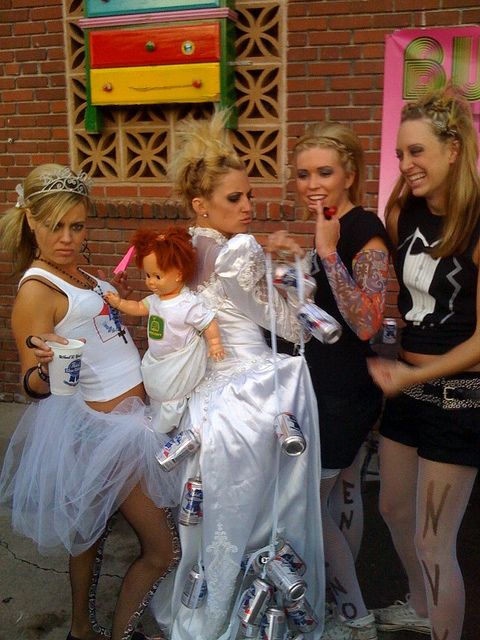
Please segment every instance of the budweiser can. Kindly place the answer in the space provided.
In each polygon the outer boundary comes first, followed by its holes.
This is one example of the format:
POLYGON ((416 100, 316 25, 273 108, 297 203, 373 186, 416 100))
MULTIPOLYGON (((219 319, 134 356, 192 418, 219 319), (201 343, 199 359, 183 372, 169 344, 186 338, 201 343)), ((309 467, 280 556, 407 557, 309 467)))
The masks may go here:
POLYGON ((307 586, 305 580, 292 570, 291 566, 283 561, 280 557, 277 556, 267 562, 266 567, 268 578, 272 583, 284 596, 289 601, 295 601, 304 596, 307 586))
POLYGON ((395 319, 391 318, 384 318, 383 323, 383 333, 382 340, 384 344, 395 344, 397 341, 397 323, 395 319))
POLYGON ((181 432, 171 439, 166 442, 161 450, 155 455, 156 459, 160 466, 165 471, 169 471, 175 467, 179 462, 196 451, 200 446, 199 434, 189 429, 181 432))
POLYGON ((336 319, 313 303, 307 302, 302 305, 297 312, 297 316, 302 326, 321 342, 327 344, 335 343, 340 337, 342 333, 342 328, 336 319))
POLYGON ((245 592, 242 598, 237 614, 245 625, 258 625, 267 607, 272 595, 272 587, 265 581, 260 578, 256 578, 251 585, 245 592))
POLYGON ((299 631, 308 633, 314 630, 318 625, 318 620, 310 604, 305 597, 304 597, 292 603, 288 603, 285 608, 286 613, 288 618, 299 631))
POLYGON ((207 584, 202 573, 200 573, 198 565, 194 565, 190 571, 187 577, 181 598, 182 603, 187 607, 191 609, 196 609, 200 607, 204 604, 207 592, 207 584))
POLYGON ((300 427, 294 415, 288 412, 284 412, 277 415, 274 420, 274 426, 275 432, 281 444, 282 451, 288 455, 293 456, 298 456, 306 449, 306 442, 300 427))
POLYGON ((260 640, 284 640, 287 629, 285 611, 275 607, 270 607, 265 613, 260 624, 260 640))
POLYGON ((281 559, 282 563, 288 565, 292 570, 295 574, 302 576, 306 573, 306 566, 303 560, 296 552, 289 541, 285 541, 278 551, 275 557, 281 559))
POLYGON ((195 525, 199 523, 203 516, 202 506, 203 498, 202 482, 200 478, 197 477, 188 479, 185 485, 181 503, 179 518, 179 523, 185 526, 195 525))

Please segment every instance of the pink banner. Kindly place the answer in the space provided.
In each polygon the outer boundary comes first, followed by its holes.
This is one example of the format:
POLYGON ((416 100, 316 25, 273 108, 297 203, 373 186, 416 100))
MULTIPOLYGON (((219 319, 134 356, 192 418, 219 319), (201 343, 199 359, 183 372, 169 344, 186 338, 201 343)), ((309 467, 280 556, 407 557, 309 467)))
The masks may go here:
POLYGON ((396 137, 400 121, 400 111, 405 102, 414 100, 432 89, 441 88, 450 80, 460 88, 470 102, 479 131, 480 114, 480 26, 475 26, 404 29, 396 31, 386 39, 384 74, 384 89, 378 213, 383 216, 385 205, 392 188, 399 174, 397 159, 395 155, 396 137))

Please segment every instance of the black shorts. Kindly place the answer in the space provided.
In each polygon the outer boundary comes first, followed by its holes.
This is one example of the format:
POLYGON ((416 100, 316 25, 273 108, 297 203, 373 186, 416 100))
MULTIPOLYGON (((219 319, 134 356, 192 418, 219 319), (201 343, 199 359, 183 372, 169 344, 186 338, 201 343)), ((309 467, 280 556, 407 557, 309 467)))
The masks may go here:
POLYGON ((438 462, 469 466, 480 467, 480 408, 452 408, 446 409, 431 402, 415 398, 403 393, 398 396, 387 400, 380 427, 380 435, 405 445, 417 448, 419 457, 438 462))
POLYGON ((336 395, 329 393, 322 393, 321 389, 317 389, 317 398, 319 417, 322 467, 326 469, 341 469, 348 468, 354 460, 362 444, 380 416, 383 398, 382 393, 378 387, 372 383, 352 391, 336 395))

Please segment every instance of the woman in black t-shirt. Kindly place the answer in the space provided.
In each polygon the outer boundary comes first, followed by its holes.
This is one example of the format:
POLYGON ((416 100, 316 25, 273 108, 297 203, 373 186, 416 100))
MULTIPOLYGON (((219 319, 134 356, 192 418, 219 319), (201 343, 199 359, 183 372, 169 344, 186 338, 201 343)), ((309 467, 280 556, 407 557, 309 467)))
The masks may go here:
MULTIPOLYGON (((309 269, 316 282, 315 303, 336 318, 343 325, 342 337, 334 344, 324 344, 313 338, 307 343, 305 352, 318 402, 322 455, 322 480, 321 487, 323 528, 327 581, 335 603, 335 614, 327 619, 323 639, 363 637, 367 640, 375 640, 377 636, 373 615, 366 609, 356 575, 355 564, 363 529, 363 513, 360 483, 360 474, 363 458, 362 445, 381 412, 382 395, 367 371, 367 357, 374 355, 368 342, 382 327, 388 272, 388 238, 382 223, 374 213, 360 207, 365 169, 363 151, 359 139, 349 127, 336 123, 325 123, 310 128, 294 147, 294 166, 297 191, 309 217, 316 218, 314 250, 309 258, 309 269)), ((296 250, 293 240, 280 231, 271 238, 269 249, 285 247, 296 250)))

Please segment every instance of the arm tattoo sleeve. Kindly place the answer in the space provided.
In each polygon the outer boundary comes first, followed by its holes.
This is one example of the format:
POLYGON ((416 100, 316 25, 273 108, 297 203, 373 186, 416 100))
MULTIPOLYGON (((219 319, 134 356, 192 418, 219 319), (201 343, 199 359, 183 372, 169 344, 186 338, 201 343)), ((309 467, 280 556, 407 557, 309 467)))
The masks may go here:
POLYGON ((368 340, 380 329, 384 311, 388 274, 389 255, 384 251, 378 250, 367 250, 358 252, 353 261, 353 278, 350 274, 337 253, 330 254, 321 260, 323 265, 338 308, 344 319, 361 340, 368 340))

